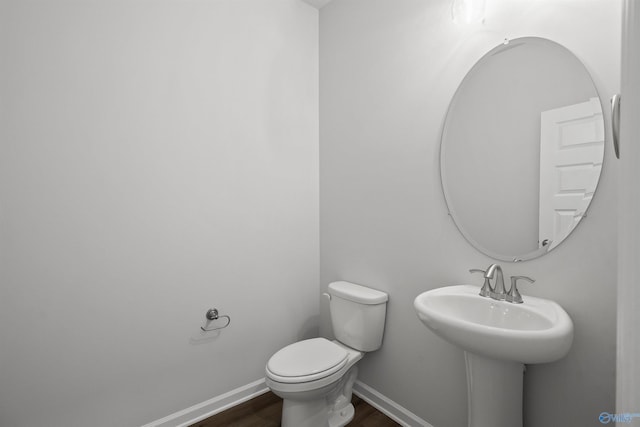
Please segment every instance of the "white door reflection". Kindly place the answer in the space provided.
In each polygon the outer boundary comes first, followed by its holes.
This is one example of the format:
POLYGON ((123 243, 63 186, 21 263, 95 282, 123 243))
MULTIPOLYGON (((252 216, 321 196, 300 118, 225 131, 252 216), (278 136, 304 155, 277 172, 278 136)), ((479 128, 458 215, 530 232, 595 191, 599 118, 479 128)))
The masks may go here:
POLYGON ((541 112, 539 229, 539 247, 547 251, 552 249, 563 240, 573 229, 584 215, 593 196, 601 172, 604 148, 604 126, 599 98, 592 98, 588 101, 541 112))

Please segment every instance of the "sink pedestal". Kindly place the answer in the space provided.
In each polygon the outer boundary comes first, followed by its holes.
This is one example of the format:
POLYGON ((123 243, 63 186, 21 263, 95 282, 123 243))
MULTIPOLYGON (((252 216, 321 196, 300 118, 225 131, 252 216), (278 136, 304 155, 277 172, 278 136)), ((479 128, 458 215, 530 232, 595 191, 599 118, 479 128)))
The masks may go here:
POLYGON ((467 374, 468 408, 468 427, 522 427, 523 383, 524 365, 520 363, 500 360, 489 358, 465 351, 465 358, 467 374))

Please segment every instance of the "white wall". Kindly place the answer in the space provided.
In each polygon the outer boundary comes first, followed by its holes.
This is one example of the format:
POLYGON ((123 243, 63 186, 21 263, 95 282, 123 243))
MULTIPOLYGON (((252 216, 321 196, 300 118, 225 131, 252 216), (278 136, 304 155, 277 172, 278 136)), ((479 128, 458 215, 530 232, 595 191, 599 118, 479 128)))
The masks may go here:
POLYGON ((297 0, 124 0, 110 1, 56 0, 2 0, 0 9, 0 426, 139 426, 261 378, 267 358, 282 345, 317 333, 318 291, 318 11, 297 0), (199 334, 206 310, 214 306, 234 320, 219 336, 199 334))
MULTIPOLYGON (((469 276, 467 269, 488 266, 492 261, 469 246, 449 218, 440 188, 438 151, 441 128, 450 99, 460 81, 477 60, 506 37, 538 36, 552 39, 574 52, 587 66, 605 103, 619 90, 621 1, 606 0, 578 1, 488 0, 485 26, 462 26, 451 23, 449 0, 340 0, 323 7, 320 16, 320 112, 321 118, 320 175, 321 285, 340 278, 390 292, 384 348, 366 356, 361 363, 360 379, 437 427, 460 427, 466 425, 466 385, 463 352, 432 334, 418 320, 411 303, 420 292, 440 286, 480 281, 469 276)), ((599 425, 598 413, 615 410, 615 368, 617 172, 611 147, 607 145, 602 178, 588 217, 566 242, 541 259, 515 264, 503 263, 505 275, 525 274, 538 280, 522 289, 523 294, 552 298, 565 307, 575 323, 575 339, 569 356, 556 363, 528 367, 525 383, 525 417, 527 427, 599 425)), ((323 306, 323 333, 329 334, 323 306)), ((495 160, 498 168, 506 159, 495 160)))

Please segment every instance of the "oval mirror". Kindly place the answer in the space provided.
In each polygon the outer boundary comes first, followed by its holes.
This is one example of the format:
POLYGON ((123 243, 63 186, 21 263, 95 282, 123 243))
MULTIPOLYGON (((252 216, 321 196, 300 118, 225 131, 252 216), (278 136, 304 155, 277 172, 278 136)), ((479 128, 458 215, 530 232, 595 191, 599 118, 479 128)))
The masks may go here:
POLYGON ((541 256, 559 245, 570 234, 585 215, 598 183, 604 154, 604 125, 600 99, 590 75, 579 59, 563 46, 549 40, 535 37, 527 37, 507 41, 484 55, 466 75, 452 99, 444 124, 441 143, 441 177, 444 194, 450 214, 464 237, 476 248, 487 255, 503 261, 527 260, 541 256))

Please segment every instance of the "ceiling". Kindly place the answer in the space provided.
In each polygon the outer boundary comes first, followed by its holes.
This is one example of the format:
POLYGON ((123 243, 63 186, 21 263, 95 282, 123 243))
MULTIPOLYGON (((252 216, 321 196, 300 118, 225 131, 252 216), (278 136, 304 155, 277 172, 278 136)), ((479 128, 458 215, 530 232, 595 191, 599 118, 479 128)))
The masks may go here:
POLYGON ((333 0, 301 0, 308 4, 318 9, 322 8, 324 6, 333 0))

